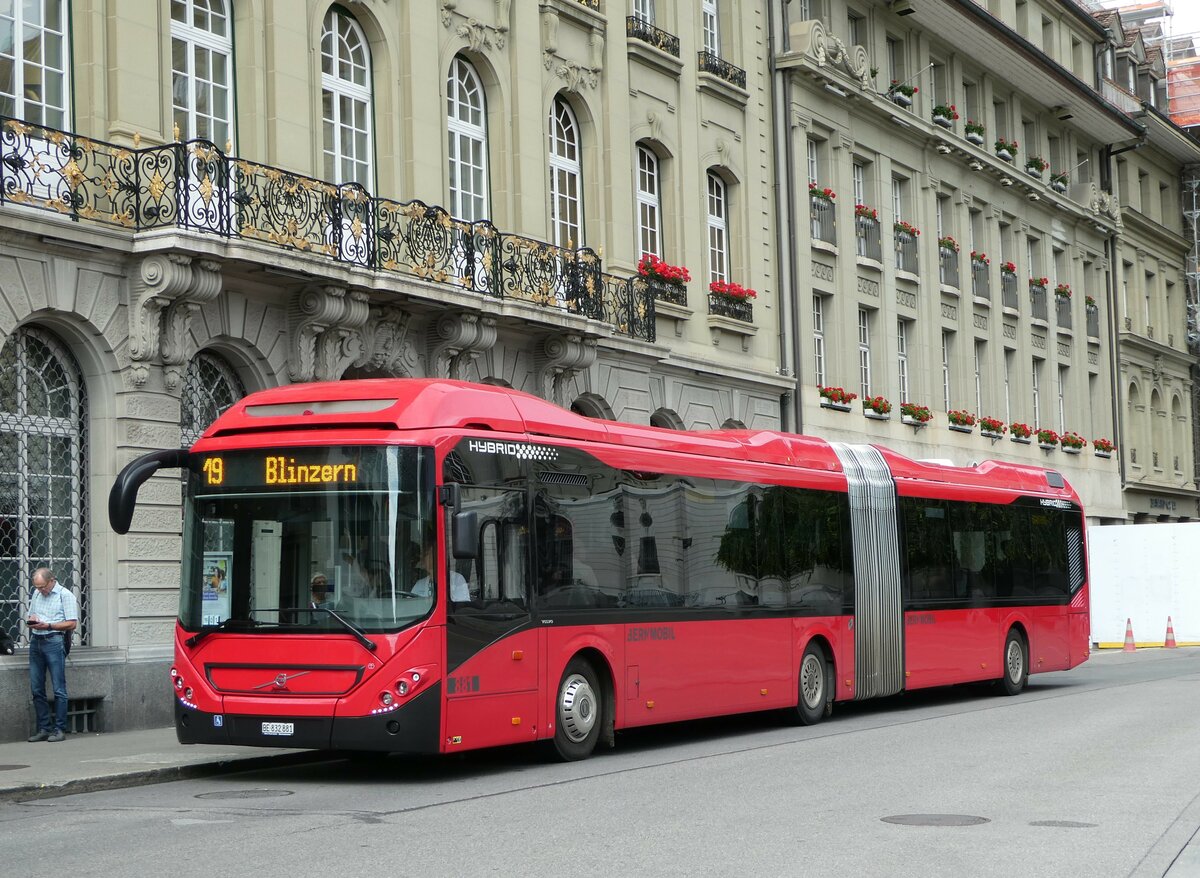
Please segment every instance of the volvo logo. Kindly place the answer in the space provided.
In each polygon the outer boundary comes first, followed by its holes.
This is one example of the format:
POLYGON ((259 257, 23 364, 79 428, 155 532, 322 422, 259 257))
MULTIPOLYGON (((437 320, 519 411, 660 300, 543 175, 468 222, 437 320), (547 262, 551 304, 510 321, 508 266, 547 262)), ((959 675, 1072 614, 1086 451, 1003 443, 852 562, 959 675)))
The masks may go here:
POLYGON ((273 687, 276 689, 286 689, 288 681, 307 674, 311 671, 300 671, 291 674, 285 673, 279 673, 273 679, 253 687, 253 689, 258 690, 273 687))

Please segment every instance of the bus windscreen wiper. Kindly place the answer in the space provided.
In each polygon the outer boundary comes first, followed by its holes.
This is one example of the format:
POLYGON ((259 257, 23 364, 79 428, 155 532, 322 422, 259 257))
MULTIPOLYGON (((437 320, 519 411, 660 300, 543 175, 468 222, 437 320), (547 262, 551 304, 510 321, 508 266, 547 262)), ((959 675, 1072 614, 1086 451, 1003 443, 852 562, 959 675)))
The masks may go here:
POLYGON ((194 646, 211 634, 215 633, 224 629, 232 623, 237 622, 245 623, 252 627, 257 624, 253 619, 245 620, 236 620, 231 617, 225 619, 216 625, 206 626, 202 626, 200 630, 186 641, 186 645, 190 647, 194 646))
POLYGON ((312 608, 310 612, 325 612, 352 633, 361 644, 369 650, 373 651, 377 649, 377 644, 366 636, 364 630, 349 621, 333 610, 328 608, 312 608))

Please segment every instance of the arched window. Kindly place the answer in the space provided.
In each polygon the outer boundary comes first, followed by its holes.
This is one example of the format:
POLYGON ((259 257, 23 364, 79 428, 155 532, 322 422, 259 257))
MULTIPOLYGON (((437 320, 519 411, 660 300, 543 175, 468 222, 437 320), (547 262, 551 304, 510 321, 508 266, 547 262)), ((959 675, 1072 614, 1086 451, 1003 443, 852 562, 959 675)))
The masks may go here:
POLYGON ((89 597, 88 578, 87 419, 85 390, 80 369, 65 346, 50 334, 31 326, 14 331, 0 349, 0 626, 12 632, 24 631, 19 614, 34 569, 48 565, 64 587, 74 590, 79 599, 80 642, 87 642, 89 597))
POLYGON ((364 33, 356 21, 343 11, 331 7, 324 19, 321 48, 322 60, 322 103, 324 138, 324 163, 325 179, 337 183, 357 182, 369 189, 373 186, 372 160, 373 148, 371 117, 372 94, 370 53, 364 33))
POLYGON ((68 4, 59 0, 27 0, 16 2, 0 2, 0 115, 6 115, 32 123, 61 128, 66 128, 68 104, 68 81, 66 75, 70 52, 66 26, 68 4))
POLYGON ((246 395, 245 387, 224 358, 210 352, 200 352, 192 358, 185 376, 181 401, 181 441, 184 447, 190 447, 224 411, 246 395))
POLYGON ((582 247, 581 177, 582 173, 578 124, 574 114, 565 100, 560 97, 554 100, 551 110, 549 155, 550 177, 550 208, 553 243, 560 247, 582 247))
POLYGON ((708 172, 707 177, 707 220, 709 263, 709 282, 728 280, 729 262, 728 202, 725 182, 715 172, 708 172))
POLYGON ((451 67, 447 83, 447 117, 449 153, 450 209, 453 216, 471 222, 488 219, 490 215, 488 168, 488 147, 485 96, 479 77, 471 64, 461 57, 456 57, 451 67))
POLYGON ((649 148, 640 144, 637 148, 637 177, 636 186, 638 242, 641 254, 662 255, 661 232, 661 183, 658 158, 649 148))
POLYGON ((173 118, 181 140, 197 138, 209 140, 221 148, 233 140, 232 111, 232 79, 233 75, 231 25, 225 0, 173 0, 171 5, 172 83, 173 118))

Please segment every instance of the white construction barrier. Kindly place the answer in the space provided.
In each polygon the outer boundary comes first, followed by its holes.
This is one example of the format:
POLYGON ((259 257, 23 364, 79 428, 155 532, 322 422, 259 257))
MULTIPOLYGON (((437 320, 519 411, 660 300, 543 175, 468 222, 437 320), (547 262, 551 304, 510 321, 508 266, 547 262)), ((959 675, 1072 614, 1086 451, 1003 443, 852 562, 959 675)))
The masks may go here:
POLYGON ((1121 648, 1125 641, 1127 621, 1131 621, 1135 644, 1139 647, 1165 645, 1169 617, 1172 622, 1176 642, 1180 645, 1200 645, 1200 522, 1175 524, 1157 524, 1092 527, 1088 531, 1092 642, 1104 648, 1121 648))

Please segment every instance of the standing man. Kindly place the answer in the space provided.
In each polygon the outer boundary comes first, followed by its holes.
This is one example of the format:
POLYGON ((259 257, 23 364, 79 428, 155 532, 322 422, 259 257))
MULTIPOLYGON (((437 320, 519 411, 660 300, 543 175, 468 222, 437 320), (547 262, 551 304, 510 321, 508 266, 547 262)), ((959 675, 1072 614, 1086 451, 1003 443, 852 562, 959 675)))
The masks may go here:
POLYGON ((65 669, 65 635, 76 628, 78 617, 77 606, 73 593, 59 585, 50 568, 40 566, 31 577, 34 591, 31 597, 27 623, 30 629, 30 679, 38 726, 37 732, 28 738, 30 742, 60 742, 64 740, 68 711, 65 669), (56 718, 51 720, 46 693, 46 674, 49 670, 54 693, 56 718))

